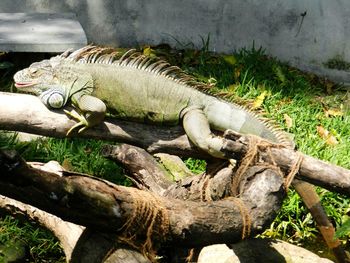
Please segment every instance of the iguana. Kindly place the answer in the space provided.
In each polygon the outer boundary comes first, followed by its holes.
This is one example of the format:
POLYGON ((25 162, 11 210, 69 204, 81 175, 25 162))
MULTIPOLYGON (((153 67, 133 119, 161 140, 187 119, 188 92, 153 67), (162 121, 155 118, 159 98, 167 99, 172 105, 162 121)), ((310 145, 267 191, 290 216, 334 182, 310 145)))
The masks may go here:
POLYGON ((66 52, 50 59, 34 63, 29 67, 18 72, 14 75, 15 87, 19 90, 37 95, 48 108, 61 108, 69 102, 75 106, 76 110, 68 113, 80 121, 70 129, 69 134, 78 127, 80 132, 86 128, 94 126, 102 122, 107 109, 117 117, 135 121, 153 123, 165 125, 175 125, 181 122, 187 135, 196 146, 216 157, 225 158, 221 150, 222 139, 212 134, 211 129, 223 131, 229 129, 245 134, 249 133, 257 135, 274 142, 290 145, 290 139, 283 133, 276 130, 266 121, 242 107, 207 94, 199 90, 207 87, 206 85, 197 83, 178 68, 160 60, 155 61, 149 57, 136 54, 131 50, 118 59, 114 59, 119 55, 110 49, 92 46, 87 46, 70 54, 66 52))
MULTIPOLYGON (((235 104, 213 96, 201 91, 206 85, 198 83, 178 68, 163 61, 140 55, 132 51, 127 52, 121 57, 112 49, 93 46, 87 46, 73 52, 66 52, 61 55, 35 63, 15 74, 14 78, 16 89, 38 95, 43 103, 50 108, 62 108, 68 103, 73 104, 77 110, 68 113, 80 121, 67 132, 69 133, 78 128, 80 132, 88 127, 92 127, 102 122, 107 110, 118 117, 125 118, 129 120, 167 125, 182 124, 189 139, 198 147, 214 157, 221 158, 228 158, 222 151, 223 139, 213 134, 211 129, 223 131, 230 129, 243 134, 254 134, 275 143, 279 143, 289 147, 293 144, 288 136, 273 127, 269 122, 241 106, 235 104)), ((295 185, 305 193, 313 193, 310 202, 314 204, 320 202, 312 186, 308 185, 307 189, 295 185)))

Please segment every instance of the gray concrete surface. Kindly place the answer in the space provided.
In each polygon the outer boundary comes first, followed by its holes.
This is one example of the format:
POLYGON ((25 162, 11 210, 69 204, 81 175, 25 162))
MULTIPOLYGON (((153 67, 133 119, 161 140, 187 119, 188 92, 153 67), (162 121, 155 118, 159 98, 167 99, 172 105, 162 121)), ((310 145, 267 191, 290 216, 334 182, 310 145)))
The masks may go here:
POLYGON ((327 0, 267 0, 263 1, 253 0, 146 0, 42 0, 0 0, 0 12, 75 12, 84 29, 90 43, 118 46, 133 46, 137 45, 167 43, 179 46, 191 43, 199 49, 202 45, 201 37, 205 38, 210 34, 210 49, 220 52, 230 52, 244 47, 251 48, 254 42, 256 47, 262 46, 267 53, 302 69, 325 75, 332 79, 339 81, 350 82, 349 71, 328 69, 323 64, 332 58, 339 58, 346 62, 350 61, 350 18, 350 2, 346 0, 331 1, 327 0))
POLYGON ((70 48, 76 49, 86 45, 87 41, 85 33, 80 24, 77 20, 75 14, 71 13, 58 13, 54 14, 36 13, 0 13, 0 51, 29 52, 62 52, 70 48))

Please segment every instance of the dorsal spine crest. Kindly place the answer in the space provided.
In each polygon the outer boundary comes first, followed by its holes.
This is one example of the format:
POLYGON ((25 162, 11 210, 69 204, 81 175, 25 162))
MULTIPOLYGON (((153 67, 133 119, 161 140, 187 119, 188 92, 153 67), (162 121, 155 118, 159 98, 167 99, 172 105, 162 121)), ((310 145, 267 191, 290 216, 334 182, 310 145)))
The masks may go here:
MULTIPOLYGON (((168 62, 141 54, 134 49, 131 49, 121 55, 121 53, 116 51, 112 48, 101 47, 90 45, 75 51, 69 55, 65 52, 61 57, 75 63, 90 64, 107 64, 113 66, 129 67, 148 72, 153 74, 160 75, 178 83, 199 90, 208 94, 209 95, 213 95, 210 91, 212 86, 199 82, 176 66, 171 66, 168 62)), ((290 146, 290 140, 278 127, 275 122, 265 118, 262 114, 258 114, 246 107, 232 102, 231 103, 247 112, 260 121, 276 136, 281 144, 288 146, 290 146)), ((223 97, 225 98, 225 93, 223 97)))

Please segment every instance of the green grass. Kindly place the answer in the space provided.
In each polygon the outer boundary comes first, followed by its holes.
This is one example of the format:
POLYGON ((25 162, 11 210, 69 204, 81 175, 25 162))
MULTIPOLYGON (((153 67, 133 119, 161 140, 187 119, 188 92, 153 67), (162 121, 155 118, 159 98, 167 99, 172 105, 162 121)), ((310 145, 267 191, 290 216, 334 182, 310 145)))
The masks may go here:
MULTIPOLYGON (((344 88, 310 74, 306 74, 298 70, 267 56, 263 49, 254 48, 241 50, 231 55, 220 55, 209 52, 209 39, 203 39, 203 49, 198 51, 189 49, 173 50, 166 45, 152 48, 152 53, 166 58, 172 64, 176 64, 199 80, 217 86, 212 89, 213 93, 226 93, 228 99, 241 103, 252 105, 262 93, 266 94, 260 107, 264 110, 265 114, 288 132, 293 134, 299 150, 304 153, 341 166, 350 169, 350 95, 344 88), (337 140, 338 144, 332 145, 317 132, 317 126, 323 127, 337 140), (343 114, 332 116, 326 116, 325 111, 332 109, 343 114), (285 113, 292 119, 293 125, 288 127, 284 117, 285 113)), ((130 185, 123 176, 123 170, 111 162, 102 158, 99 154, 99 149, 105 142, 77 139, 51 139, 28 143, 18 143, 14 140, 0 136, 0 148, 13 148, 19 151, 26 160, 45 162, 51 160, 56 160, 73 168, 78 171, 102 177, 119 184, 130 185)), ((319 243, 319 233, 310 215, 303 205, 299 197, 294 191, 290 190, 282 208, 276 219, 263 235, 282 239, 318 250, 321 248, 312 246, 319 243)), ((349 199, 337 194, 329 192, 323 189, 317 189, 328 214, 337 227, 343 225, 348 218, 347 214, 350 210, 349 199)), ((27 231, 29 236, 25 238, 32 249, 51 254, 57 253, 59 259, 63 255, 56 252, 50 252, 55 243, 49 238, 40 244, 32 242, 34 238, 29 237, 37 230, 37 225, 30 229, 29 224, 9 234, 8 238, 16 236, 16 232, 27 231)), ((205 165, 203 161, 189 158, 185 163, 195 172, 203 171, 205 165)), ((1 222, 5 230, 7 224, 11 230, 12 223, 5 218, 1 222)), ((343 241, 349 248, 349 235, 343 233, 343 241)), ((2 87, 9 88, 9 83, 4 77, 1 81, 2 87)), ((40 258, 38 253, 31 258, 40 258)), ((4 238, 0 242, 6 242, 4 238)))

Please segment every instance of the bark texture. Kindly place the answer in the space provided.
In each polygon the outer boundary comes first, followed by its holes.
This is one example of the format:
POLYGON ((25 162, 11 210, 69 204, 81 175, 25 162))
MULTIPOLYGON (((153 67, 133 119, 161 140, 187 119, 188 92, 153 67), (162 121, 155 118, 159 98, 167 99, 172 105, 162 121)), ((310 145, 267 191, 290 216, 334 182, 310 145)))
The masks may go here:
MULTIPOLYGON (((2 194, 33 205, 55 215, 65 220, 103 232, 112 232, 119 234, 125 230, 125 226, 132 219, 132 225, 126 230, 137 233, 141 240, 147 236, 151 223, 149 217, 154 217, 154 225, 158 225, 152 229, 152 237, 155 242, 167 244, 175 243, 187 247, 203 246, 208 244, 237 242, 251 234, 259 233, 272 221, 280 207, 284 195, 283 178, 272 170, 261 167, 252 167, 247 173, 247 179, 244 184, 240 198, 227 198, 222 200, 207 202, 187 201, 161 196, 132 188, 114 185, 106 181, 87 176, 65 173, 61 176, 35 168, 26 164, 19 156, 12 152, 2 152, 0 159, 0 169, 5 172, 0 176, 0 190, 2 194)), ((230 177, 233 171, 227 171, 230 177)))
MULTIPOLYGON (((178 126, 174 127, 158 127, 144 124, 108 119, 104 123, 92 129, 87 130, 81 134, 75 136, 123 142, 142 147, 147 151, 151 153, 168 153, 181 156, 187 156, 203 158, 211 158, 205 153, 200 151, 189 141, 182 128, 178 126)), ((66 133, 75 123, 73 120, 68 119, 65 114, 48 110, 35 96, 0 92, 0 104, 3 108, 0 112, 0 129, 7 130, 23 131, 48 136, 61 138, 65 137, 66 133)), ((289 171, 301 154, 303 158, 298 175, 300 179, 322 187, 332 191, 344 194, 350 196, 350 171, 339 166, 333 165, 290 149, 276 147, 271 149, 275 163, 285 171, 289 171)), ((238 159, 246 154, 248 150, 248 140, 246 136, 231 135, 227 136, 227 141, 226 150, 238 159)), ((267 153, 261 152, 262 158, 266 160, 270 158, 267 153)))

